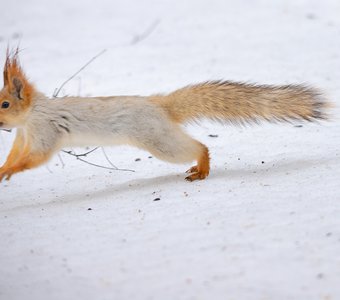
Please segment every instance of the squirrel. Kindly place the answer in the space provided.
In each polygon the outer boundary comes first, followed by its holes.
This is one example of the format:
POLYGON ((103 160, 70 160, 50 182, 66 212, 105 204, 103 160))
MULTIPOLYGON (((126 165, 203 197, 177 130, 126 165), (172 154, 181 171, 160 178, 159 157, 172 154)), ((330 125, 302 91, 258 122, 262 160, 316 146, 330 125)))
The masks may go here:
POLYGON ((4 165, 0 169, 0 181, 5 178, 9 180, 13 174, 42 165, 48 161, 53 155, 64 147, 97 145, 105 146, 119 144, 128 144, 148 151, 156 158, 173 163, 188 163, 197 160, 197 164, 188 170, 187 181, 205 179, 209 174, 210 166, 209 150, 205 145, 189 136, 180 126, 183 123, 208 119, 222 123, 240 124, 264 121, 275 122, 285 122, 293 120, 304 120, 311 121, 327 119, 326 109, 330 106, 318 90, 302 85, 285 85, 279 86, 239 83, 228 81, 210 81, 184 87, 166 95, 159 94, 145 97, 139 96, 83 97, 67 97, 51 99, 39 92, 27 78, 20 65, 17 49, 13 54, 7 53, 3 72, 4 86, 0 92, 0 128, 4 129, 17 128, 16 136, 11 150, 4 165))

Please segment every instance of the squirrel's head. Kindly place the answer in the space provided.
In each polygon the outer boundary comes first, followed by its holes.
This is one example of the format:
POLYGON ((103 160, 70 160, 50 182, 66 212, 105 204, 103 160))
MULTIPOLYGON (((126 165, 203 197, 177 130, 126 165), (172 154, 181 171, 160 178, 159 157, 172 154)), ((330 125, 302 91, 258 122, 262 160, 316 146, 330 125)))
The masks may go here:
POLYGON ((28 81, 20 66, 18 56, 19 51, 18 48, 11 54, 7 48, 6 59, 3 72, 4 80, 4 85, 0 93, 0 128, 8 129, 22 126, 25 121, 28 112, 31 106, 34 89, 32 85, 28 81))

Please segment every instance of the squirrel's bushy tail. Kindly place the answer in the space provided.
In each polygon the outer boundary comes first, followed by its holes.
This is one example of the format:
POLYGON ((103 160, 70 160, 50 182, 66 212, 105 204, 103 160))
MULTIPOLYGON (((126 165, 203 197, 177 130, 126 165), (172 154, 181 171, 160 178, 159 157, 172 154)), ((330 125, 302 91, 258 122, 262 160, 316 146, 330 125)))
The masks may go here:
POLYGON ((330 105, 317 90, 303 85, 286 85, 282 86, 256 85, 223 81, 212 81, 194 85, 188 86, 173 92, 165 96, 160 96, 156 95, 149 98, 164 109, 175 122, 181 123, 203 119, 210 119, 222 122, 238 123, 238 124, 258 122, 264 120, 272 122, 279 121, 287 121, 301 119, 312 121, 319 119, 327 119, 326 109, 330 105))

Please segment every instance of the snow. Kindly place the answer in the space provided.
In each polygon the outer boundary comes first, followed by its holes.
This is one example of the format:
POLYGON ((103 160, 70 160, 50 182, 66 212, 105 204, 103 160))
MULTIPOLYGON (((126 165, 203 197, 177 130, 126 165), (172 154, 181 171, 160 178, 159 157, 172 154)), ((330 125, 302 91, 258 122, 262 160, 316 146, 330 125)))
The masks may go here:
MULTIPOLYGON (((204 181, 189 183, 184 180, 184 171, 191 166, 171 165, 149 157, 148 153, 128 147, 105 148, 106 153, 115 165, 135 172, 111 171, 87 165, 66 154, 61 154, 65 167, 57 156, 46 166, 16 175, 8 182, 0 183, 0 299, 320 299, 340 299, 340 131, 339 110, 337 106, 332 111, 332 121, 318 124, 299 123, 242 127, 223 126, 205 122, 200 126, 187 126, 187 131, 211 148, 212 168, 210 177, 204 181)), ((219 1, 188 0, 184 1, 134 1, 130 0, 102 1, 50 1, 34 0, 2 2, 3 11, 0 20, 0 61, 3 62, 6 46, 20 43, 22 63, 27 74, 40 90, 49 95, 65 80, 101 50, 108 49, 63 89, 62 94, 84 95, 143 94, 168 92, 187 84, 212 79, 224 79, 272 84, 280 84, 304 82, 320 88, 338 106, 340 95, 340 1, 325 0, 271 1, 267 0, 219 1), (137 43, 132 42, 153 26, 151 33, 137 43)), ((10 148, 14 133, 0 132, 0 159, 2 163, 10 148)), ((103 152, 99 149, 86 158, 92 162, 108 165, 103 152)), ((86 150, 75 149, 78 154, 86 150)))

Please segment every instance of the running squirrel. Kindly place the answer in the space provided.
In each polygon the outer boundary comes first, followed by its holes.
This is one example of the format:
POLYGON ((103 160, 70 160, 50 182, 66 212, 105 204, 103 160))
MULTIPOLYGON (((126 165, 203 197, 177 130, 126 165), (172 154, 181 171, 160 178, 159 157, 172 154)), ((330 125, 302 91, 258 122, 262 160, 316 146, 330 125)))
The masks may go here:
POLYGON ((0 181, 5 178, 9 180, 13 174, 42 165, 48 161, 53 155, 64 147, 97 145, 105 146, 109 145, 126 144, 146 150, 159 159, 174 163, 185 163, 197 161, 197 165, 190 168, 186 180, 191 181, 206 178, 209 174, 209 151, 207 147, 184 132, 180 125, 187 122, 208 119, 222 123, 242 124, 262 121, 281 122, 296 120, 314 121, 320 119, 328 119, 325 111, 329 104, 316 89, 300 85, 287 85, 279 86, 246 84, 227 81, 210 81, 182 88, 167 95, 137 96, 87 97, 69 97, 50 99, 38 91, 25 75, 20 65, 17 49, 13 54, 7 53, 3 72, 4 86, 0 93, 0 129, 17 128, 16 138, 6 161, 0 169, 0 181))

